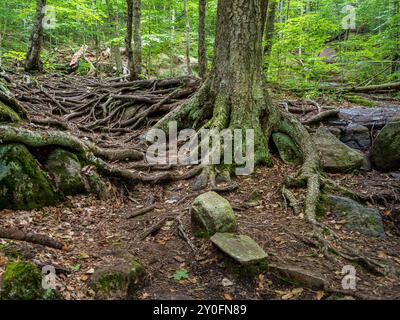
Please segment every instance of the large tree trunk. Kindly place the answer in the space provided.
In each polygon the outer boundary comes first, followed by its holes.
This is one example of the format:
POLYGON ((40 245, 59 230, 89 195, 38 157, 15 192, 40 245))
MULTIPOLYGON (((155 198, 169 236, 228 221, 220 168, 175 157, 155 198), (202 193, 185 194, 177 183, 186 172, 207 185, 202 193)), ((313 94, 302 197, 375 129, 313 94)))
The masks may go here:
POLYGON ((43 21, 45 13, 46 0, 37 0, 36 16, 34 26, 30 38, 30 43, 28 51, 25 62, 25 71, 29 72, 34 71, 41 71, 43 67, 42 63, 40 59, 40 55, 43 43, 43 21))
MULTIPOLYGON (((281 132, 287 134, 302 151, 304 163, 298 175, 288 180, 287 185, 292 186, 302 186, 307 185, 309 191, 307 196, 305 213, 310 221, 315 221, 315 210, 319 197, 320 184, 319 167, 319 159, 310 135, 306 129, 295 117, 272 105, 266 86, 265 76, 263 72, 263 48, 262 43, 267 9, 265 0, 219 0, 218 5, 216 37, 214 63, 212 71, 203 85, 193 98, 163 118, 155 127, 166 130, 170 121, 176 120, 181 127, 192 127, 214 129, 220 131, 226 129, 254 130, 254 140, 250 141, 248 137, 243 137, 243 145, 254 144, 254 162, 271 164, 271 159, 268 145, 272 132, 281 132)), ((211 183, 215 183, 216 170, 225 178, 234 166, 225 164, 217 170, 212 166, 206 168, 203 177, 209 175, 211 183)), ((207 184, 207 180, 202 179, 201 187, 207 184)))
POLYGON ((199 75, 202 79, 206 76, 207 72, 207 64, 206 41, 206 32, 205 28, 206 10, 206 0, 199 0, 199 16, 198 39, 198 55, 199 71, 199 75))

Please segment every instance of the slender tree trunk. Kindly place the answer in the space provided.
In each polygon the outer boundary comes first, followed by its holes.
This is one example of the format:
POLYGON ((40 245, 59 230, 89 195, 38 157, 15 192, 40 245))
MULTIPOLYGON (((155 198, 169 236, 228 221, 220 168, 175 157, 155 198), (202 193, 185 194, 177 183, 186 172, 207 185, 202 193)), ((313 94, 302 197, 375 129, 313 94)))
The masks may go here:
POLYGON ((393 26, 394 32, 394 38, 396 42, 395 48, 393 56, 392 73, 397 73, 400 69, 400 50, 399 52, 400 47, 399 42, 400 44, 400 22, 399 24, 400 18, 399 16, 400 12, 400 0, 394 0, 393 7, 394 5, 394 11, 393 15, 395 16, 395 25, 393 26))
POLYGON ((206 0, 199 0, 199 19, 198 42, 198 55, 199 71, 199 75, 202 79, 206 76, 207 72, 207 63, 206 40, 206 32, 205 28, 206 10, 206 0))
POLYGON ((265 39, 266 41, 264 49, 264 72, 267 73, 269 69, 269 63, 271 55, 272 50, 273 42, 275 27, 276 3, 276 0, 269 0, 266 20, 265 27, 265 39))
POLYGON ((187 72, 190 76, 192 73, 192 71, 190 57, 190 24, 188 10, 187 4, 187 0, 184 0, 184 11, 186 26, 186 62, 187 72))
POLYGON ((141 0, 134 0, 133 9, 133 22, 134 26, 133 30, 134 34, 134 50, 133 54, 134 58, 134 67, 133 78, 136 79, 140 78, 142 73, 142 51, 141 28, 141 0))
POLYGON ((127 21, 126 19, 127 25, 126 37, 125 39, 126 53, 128 57, 128 69, 130 73, 130 78, 133 79, 134 77, 135 72, 134 61, 132 44, 133 28, 133 0, 127 0, 127 21))
POLYGON ((40 55, 43 44, 43 21, 45 13, 46 0, 37 0, 36 17, 32 32, 30 38, 30 43, 28 51, 25 62, 25 71, 29 72, 34 71, 40 71, 43 67, 42 63, 40 59, 40 55))

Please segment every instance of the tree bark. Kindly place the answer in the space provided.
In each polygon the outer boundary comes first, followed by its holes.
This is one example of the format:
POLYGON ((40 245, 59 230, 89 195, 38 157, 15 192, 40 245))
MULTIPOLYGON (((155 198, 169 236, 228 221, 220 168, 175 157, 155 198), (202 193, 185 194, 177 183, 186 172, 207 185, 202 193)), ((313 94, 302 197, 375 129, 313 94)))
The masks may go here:
POLYGON ((184 0, 184 11, 186 27, 186 64, 188 76, 192 74, 192 72, 190 57, 190 24, 188 10, 187 4, 187 0, 184 0))
POLYGON ((44 68, 40 58, 40 55, 43 44, 43 21, 45 13, 46 0, 37 0, 36 16, 35 21, 32 32, 30 38, 30 43, 25 62, 25 71, 29 72, 34 71, 40 71, 44 68))
POLYGON ((142 72, 142 51, 141 28, 141 0, 134 0, 133 9, 133 22, 134 26, 133 30, 134 34, 134 53, 133 51, 134 61, 133 78, 138 80, 141 76, 142 72))
POLYGON ((132 43, 133 29, 133 0, 127 0, 127 29, 125 41, 126 51, 126 53, 128 57, 128 69, 130 73, 130 76, 131 80, 134 80, 135 69, 134 62, 132 43))
POLYGON ((276 3, 275 0, 269 0, 266 20, 265 33, 265 40, 266 42, 264 48, 264 72, 267 73, 269 69, 269 62, 272 50, 273 42, 275 27, 276 3))
POLYGON ((206 76, 207 72, 207 63, 206 40, 206 32, 205 28, 206 10, 206 0, 199 0, 199 18, 198 41, 198 55, 199 71, 199 75, 202 79, 206 76))
MULTIPOLYGON (((287 179, 287 186, 292 187, 307 186, 308 191, 305 203, 305 215, 309 221, 316 222, 315 213, 321 185, 319 157, 310 135, 305 127, 292 115, 272 105, 266 85, 266 81, 263 69, 263 48, 262 41, 264 33, 267 8, 267 0, 218 0, 218 7, 214 63, 210 75, 199 90, 188 102, 183 104, 159 121, 155 127, 167 130, 169 121, 176 121, 182 126, 211 129, 221 131, 227 129, 231 131, 237 129, 254 131, 254 138, 248 137, 244 134, 242 141, 244 149, 249 144, 254 146, 254 164, 272 164, 268 143, 273 132, 281 132, 287 134, 301 150, 303 158, 303 165, 297 176, 287 179)), ((224 178, 228 177, 235 165, 223 164, 217 171, 214 165, 205 167, 196 184, 196 188, 205 188, 210 180, 211 185, 215 184, 217 174, 224 178)))

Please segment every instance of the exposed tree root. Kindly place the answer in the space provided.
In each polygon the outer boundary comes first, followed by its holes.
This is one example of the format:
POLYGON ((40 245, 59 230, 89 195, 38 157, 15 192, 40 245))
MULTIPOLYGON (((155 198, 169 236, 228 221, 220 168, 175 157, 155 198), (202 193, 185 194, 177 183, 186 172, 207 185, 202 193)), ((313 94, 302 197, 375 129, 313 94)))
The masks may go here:
POLYGON ((93 143, 83 141, 80 139, 67 133, 56 131, 33 131, 26 129, 4 125, 0 127, 0 141, 11 143, 21 143, 27 146, 36 148, 48 146, 56 146, 66 148, 73 151, 85 162, 89 165, 93 165, 102 173, 136 182, 140 182, 156 184, 157 183, 181 180, 186 180, 191 178, 198 174, 202 170, 201 166, 196 167, 182 174, 171 172, 166 172, 151 174, 130 170, 107 163, 102 158, 110 161, 131 159, 136 160, 141 160, 145 156, 141 152, 131 149, 117 149, 111 150, 99 148, 93 143))

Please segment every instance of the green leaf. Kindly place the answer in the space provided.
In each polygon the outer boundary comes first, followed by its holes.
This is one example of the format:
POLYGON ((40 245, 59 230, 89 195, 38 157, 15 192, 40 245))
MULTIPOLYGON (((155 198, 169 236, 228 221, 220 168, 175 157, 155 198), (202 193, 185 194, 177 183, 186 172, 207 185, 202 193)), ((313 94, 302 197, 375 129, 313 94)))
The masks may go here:
POLYGON ((189 278, 188 271, 185 269, 180 269, 176 271, 173 276, 174 280, 179 281, 184 279, 188 279, 189 278))
POLYGON ((81 265, 80 264, 76 264, 72 266, 71 269, 73 269, 75 271, 79 271, 81 267, 81 265))

